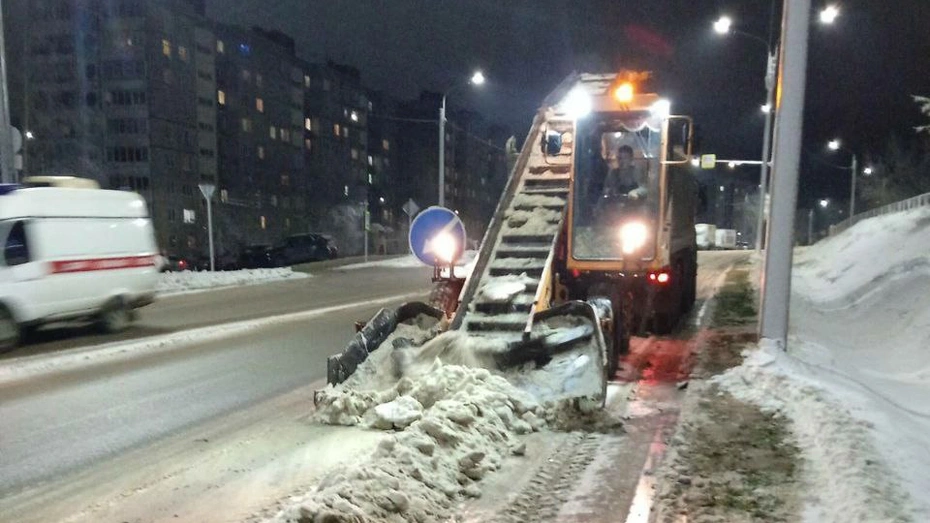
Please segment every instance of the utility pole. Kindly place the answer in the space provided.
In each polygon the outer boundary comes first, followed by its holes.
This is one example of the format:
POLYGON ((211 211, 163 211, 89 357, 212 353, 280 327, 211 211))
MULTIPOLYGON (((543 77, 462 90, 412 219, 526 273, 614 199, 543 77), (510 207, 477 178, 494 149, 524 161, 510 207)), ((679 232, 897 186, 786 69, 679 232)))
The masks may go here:
POLYGON ((0 183, 11 183, 15 182, 14 154, 11 128, 7 82, 7 74, 2 0, 0 0, 0 183))
POLYGON ((773 121, 776 110, 774 96, 777 78, 777 63, 778 45, 774 52, 769 52, 765 81, 767 92, 766 105, 768 109, 765 119, 765 129, 763 141, 762 163, 760 167, 759 206, 757 220, 755 250, 759 253, 764 246, 764 242, 765 202, 768 191, 768 176, 771 159, 771 145, 773 129, 773 121))
POLYGON ((777 112, 779 123, 775 130, 774 140, 775 150, 768 239, 762 283, 762 306, 760 322, 760 338, 774 341, 781 349, 787 349, 792 259, 794 243, 794 232, 802 138, 811 0, 793 0, 784 4, 780 57, 777 112))
POLYGON ((439 170, 438 175, 438 206, 444 207, 445 203, 445 160, 444 156, 445 150, 445 134, 446 112, 446 94, 443 94, 439 117, 439 162, 438 166, 439 170))
POLYGON ((808 216, 809 223, 808 224, 808 245, 813 245, 813 230, 814 210, 812 207, 809 211, 808 216))

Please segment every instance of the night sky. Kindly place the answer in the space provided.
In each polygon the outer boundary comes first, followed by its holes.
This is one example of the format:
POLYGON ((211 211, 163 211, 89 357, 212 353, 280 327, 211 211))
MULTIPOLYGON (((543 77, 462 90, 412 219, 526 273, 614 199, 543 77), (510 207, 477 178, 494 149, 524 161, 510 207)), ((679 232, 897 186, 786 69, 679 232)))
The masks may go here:
MULTIPOLYGON (((416 97, 422 89, 441 90, 467 79, 473 69, 481 68, 490 81, 483 89, 459 88, 449 98, 450 105, 474 108, 491 120, 510 125, 521 142, 542 99, 572 70, 595 71, 628 67, 652 70, 676 113, 693 115, 701 133, 700 151, 727 158, 758 159, 761 155, 766 50, 762 43, 735 35, 720 37, 711 30, 712 22, 723 12, 733 18, 737 28, 765 38, 769 36, 771 4, 768 0, 695 1, 557 0, 275 0, 208 0, 208 14, 219 21, 279 29, 296 38, 299 55, 314 62, 329 59, 359 67, 366 85, 406 99, 416 97)), ((910 94, 930 94, 930 0, 860 0, 841 2, 841 17, 829 28, 816 23, 816 13, 824 4, 815 0, 809 54, 808 84, 800 204, 819 197, 848 198, 848 172, 830 168, 825 162, 849 163, 848 153, 823 154, 825 141, 837 135, 862 156, 882 150, 891 132, 909 136, 921 120, 910 94)), ((744 167, 733 174, 747 181, 758 179, 758 167, 744 167)), ((780 34, 780 14, 775 15, 774 38, 780 34)))

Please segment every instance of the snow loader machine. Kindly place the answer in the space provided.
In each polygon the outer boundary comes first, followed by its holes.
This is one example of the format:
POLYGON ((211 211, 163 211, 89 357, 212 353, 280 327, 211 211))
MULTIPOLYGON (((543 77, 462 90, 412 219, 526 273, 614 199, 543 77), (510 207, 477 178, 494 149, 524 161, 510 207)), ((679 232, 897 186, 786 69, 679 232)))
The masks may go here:
POLYGON ((650 73, 626 71, 608 74, 571 74, 549 95, 538 112, 486 232, 469 277, 456 277, 454 267, 434 267, 435 288, 428 304, 410 303, 395 311, 383 310, 365 325, 358 324, 356 337, 342 354, 329 358, 328 379, 333 385, 346 379, 369 353, 381 344, 399 323, 421 313, 444 318, 448 329, 507 342, 508 350, 494 358, 504 375, 517 385, 531 387, 523 377, 537 370, 560 366, 553 375, 565 378, 548 397, 559 399, 577 396, 603 404, 607 380, 616 373, 620 355, 628 351, 631 335, 649 332, 667 334, 693 305, 696 291, 697 249, 694 224, 699 189, 690 167, 692 119, 671 115, 669 102, 650 91, 650 73), (579 389, 571 381, 594 381, 579 389), (618 164, 620 152, 627 154, 623 165, 618 164), (626 183, 618 173, 627 169, 626 183))

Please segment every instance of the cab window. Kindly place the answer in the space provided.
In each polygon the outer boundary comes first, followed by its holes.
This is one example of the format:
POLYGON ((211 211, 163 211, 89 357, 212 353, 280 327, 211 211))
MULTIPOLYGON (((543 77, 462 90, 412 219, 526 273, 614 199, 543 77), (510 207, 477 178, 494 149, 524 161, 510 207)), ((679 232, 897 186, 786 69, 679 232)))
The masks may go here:
POLYGON ((11 224, 6 230, 8 231, 5 236, 3 256, 5 265, 10 266, 21 265, 30 262, 30 255, 25 226, 25 222, 19 221, 11 224))

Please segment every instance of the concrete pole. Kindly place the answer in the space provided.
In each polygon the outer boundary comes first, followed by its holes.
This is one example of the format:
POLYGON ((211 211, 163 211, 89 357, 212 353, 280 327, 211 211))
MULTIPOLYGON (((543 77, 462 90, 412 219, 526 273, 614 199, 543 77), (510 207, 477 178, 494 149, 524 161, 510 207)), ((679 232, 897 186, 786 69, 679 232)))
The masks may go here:
POLYGON ((370 219, 369 210, 369 205, 366 193, 366 199, 364 205, 364 218, 363 222, 364 230, 364 261, 367 262, 369 255, 369 246, 368 248, 369 240, 370 219))
POLYGON ((769 53, 765 82, 767 90, 766 103, 769 109, 765 119, 765 129, 763 142, 762 163, 760 168, 759 203, 756 230, 756 238, 755 249, 759 253, 764 247, 765 201, 767 192, 769 165, 771 158, 771 144, 773 129, 773 118, 775 110, 774 92, 777 74, 777 47, 775 53, 769 53))
POLYGON ((849 216, 850 224, 852 224, 852 219, 855 214, 856 192, 857 174, 858 166, 858 162, 857 157, 854 153, 852 157, 851 172, 851 187, 850 208, 850 212, 849 216))
POLYGON ((760 339, 774 341, 781 349, 787 349, 792 261, 794 242, 794 231, 802 137, 811 0, 790 0, 785 2, 783 15, 777 105, 779 123, 776 127, 774 142, 775 147, 768 241, 762 285, 762 306, 760 322, 760 339))
POLYGON ((2 0, 0 0, 0 183, 11 183, 16 182, 14 160, 13 139, 10 118, 9 101, 7 87, 7 76, 3 13, 2 0))
POLYGON ((438 204, 441 208, 445 206, 445 170, 444 166, 445 146, 446 101, 446 95, 443 94, 439 117, 439 150, 438 197, 438 204))

